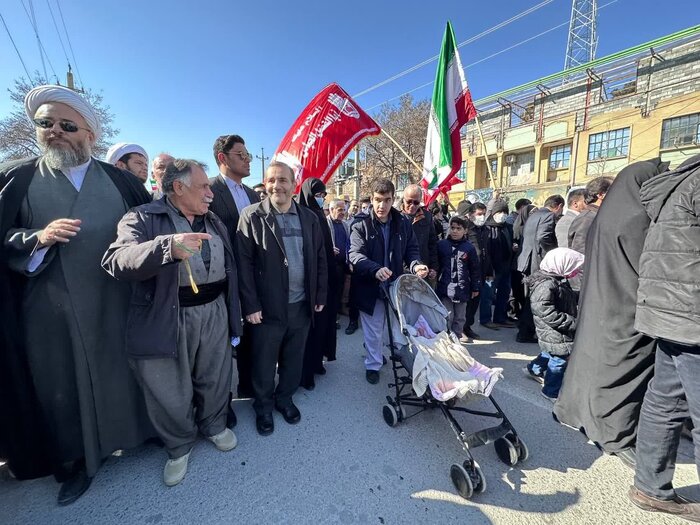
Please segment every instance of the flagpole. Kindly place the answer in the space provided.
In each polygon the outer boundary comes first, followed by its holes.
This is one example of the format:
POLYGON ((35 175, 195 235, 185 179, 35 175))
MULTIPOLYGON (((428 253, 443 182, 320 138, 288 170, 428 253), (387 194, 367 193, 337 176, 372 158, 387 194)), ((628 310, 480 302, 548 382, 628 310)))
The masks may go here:
POLYGON ((422 176, 423 171, 423 167, 422 169, 408 154, 397 141, 382 128, 381 131, 384 135, 386 135, 393 144, 397 146, 397 147, 415 167, 422 176))
POLYGON ((486 146, 480 122, 477 114, 474 118, 476 123, 483 151, 483 155, 486 162, 488 173, 495 190, 497 188, 497 184, 494 176, 492 170, 489 158, 488 157, 486 146))

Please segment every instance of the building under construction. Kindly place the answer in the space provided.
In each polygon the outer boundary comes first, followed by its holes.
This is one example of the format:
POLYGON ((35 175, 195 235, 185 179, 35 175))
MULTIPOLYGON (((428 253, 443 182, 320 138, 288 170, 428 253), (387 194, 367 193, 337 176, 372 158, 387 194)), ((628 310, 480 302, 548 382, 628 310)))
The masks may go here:
POLYGON ((511 201, 524 196, 539 205, 551 194, 565 195, 571 187, 584 185, 592 178, 603 175, 614 175, 630 163, 659 156, 674 167, 693 155, 700 153, 700 25, 661 38, 476 101, 484 138, 482 145, 474 121, 465 127, 462 143, 464 163, 459 177, 465 182, 452 188, 449 199, 454 205, 471 195, 486 203, 495 188, 500 188, 511 201), (490 164, 493 177, 489 174, 486 158, 490 164))

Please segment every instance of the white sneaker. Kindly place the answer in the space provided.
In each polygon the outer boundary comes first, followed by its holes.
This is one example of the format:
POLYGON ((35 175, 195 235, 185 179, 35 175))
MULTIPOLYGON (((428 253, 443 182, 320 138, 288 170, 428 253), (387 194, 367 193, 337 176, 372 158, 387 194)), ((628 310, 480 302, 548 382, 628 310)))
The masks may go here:
POLYGON ((207 437, 207 439, 215 445, 217 449, 224 452, 229 451, 233 449, 237 446, 237 439, 234 433, 231 429, 227 428, 225 430, 216 435, 207 437))
POLYGON ((544 386, 544 377, 540 376, 537 375, 530 371, 530 369, 526 366, 521 369, 524 374, 524 375, 537 382, 541 385, 544 386))
POLYGON ((174 486, 180 483, 184 478, 186 474, 188 465, 188 461, 191 451, 177 459, 170 459, 166 462, 163 474, 164 483, 168 486, 174 486))
POLYGON ((541 396, 553 403, 554 403, 558 400, 557 399, 556 397, 551 397, 547 395, 543 392, 540 392, 541 396))

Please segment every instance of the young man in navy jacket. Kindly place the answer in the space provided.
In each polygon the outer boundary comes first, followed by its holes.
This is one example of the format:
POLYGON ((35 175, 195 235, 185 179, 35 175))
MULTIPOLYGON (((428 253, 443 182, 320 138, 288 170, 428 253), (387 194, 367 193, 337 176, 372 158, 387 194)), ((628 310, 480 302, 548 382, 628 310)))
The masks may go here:
POLYGON ((367 381, 373 385, 379 382, 379 370, 383 364, 382 346, 386 318, 383 297, 380 293, 380 286, 385 286, 388 291, 388 284, 402 274, 405 266, 413 273, 424 279, 428 274, 428 267, 419 260, 419 249, 410 222, 402 216, 398 210, 392 208, 395 191, 393 183, 387 179, 379 179, 372 185, 372 207, 367 217, 354 223, 352 227, 349 257, 357 279, 353 298, 360 311, 364 335, 366 352, 365 363, 367 381))

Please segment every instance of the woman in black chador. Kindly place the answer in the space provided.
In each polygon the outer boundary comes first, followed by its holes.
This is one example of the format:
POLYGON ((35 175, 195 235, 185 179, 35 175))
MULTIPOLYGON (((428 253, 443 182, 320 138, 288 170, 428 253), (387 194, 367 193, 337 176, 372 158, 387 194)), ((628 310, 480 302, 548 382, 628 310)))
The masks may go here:
POLYGON ((642 184, 652 177, 665 171, 669 164, 657 159, 633 163, 618 174, 589 232, 585 253, 584 280, 581 292, 579 322, 573 350, 564 382, 554 410, 555 417, 562 423, 579 429, 607 453, 618 455, 626 464, 634 464, 634 449, 641 406, 649 381, 653 374, 655 342, 650 338, 637 332, 634 327, 638 282, 638 265, 650 219, 640 202, 639 192, 642 184))
POLYGON ((334 272, 334 262, 335 258, 331 234, 328 222, 323 211, 323 204, 326 194, 326 185, 318 178, 308 178, 302 184, 299 196, 299 204, 308 208, 315 213, 318 217, 323 235, 326 252, 326 260, 328 264, 328 298, 327 303, 323 311, 315 313, 313 322, 307 340, 304 356, 302 375, 300 385, 308 390, 313 390, 315 386, 314 374, 325 374, 325 369, 323 365, 323 356, 327 357, 329 361, 335 360, 337 337, 336 332, 337 294, 341 292, 340 284, 334 272))

